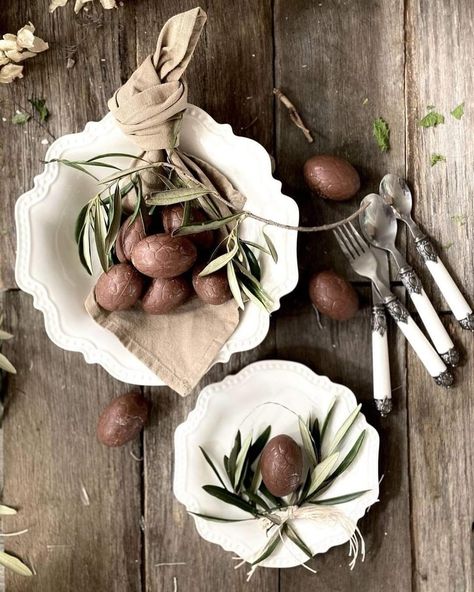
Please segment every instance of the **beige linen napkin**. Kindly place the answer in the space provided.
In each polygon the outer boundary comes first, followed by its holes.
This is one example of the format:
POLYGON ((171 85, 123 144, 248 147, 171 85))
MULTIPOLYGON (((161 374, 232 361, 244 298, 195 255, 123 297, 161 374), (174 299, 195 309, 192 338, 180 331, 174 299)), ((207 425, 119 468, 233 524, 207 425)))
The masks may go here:
MULTIPOLYGON (((147 153, 143 157, 152 162, 164 161, 166 156, 212 189, 219 191, 223 197, 241 207, 245 200, 225 177, 211 166, 188 155, 166 151, 178 145, 180 124, 187 104, 187 85, 181 78, 190 60, 206 20, 206 15, 199 7, 171 18, 160 33, 155 53, 149 56, 109 101, 109 107, 124 133, 147 153)), ((138 307, 130 311, 108 312, 97 305, 93 290, 85 303, 86 309, 95 321, 115 334, 129 351, 181 395, 187 395, 205 373, 240 322, 238 308, 234 300, 219 306, 207 305, 195 298, 172 313, 164 315, 147 315, 138 307)), ((214 202, 222 214, 228 211, 224 203, 214 202)), ((144 180, 148 190, 153 188, 153 177, 144 180)))

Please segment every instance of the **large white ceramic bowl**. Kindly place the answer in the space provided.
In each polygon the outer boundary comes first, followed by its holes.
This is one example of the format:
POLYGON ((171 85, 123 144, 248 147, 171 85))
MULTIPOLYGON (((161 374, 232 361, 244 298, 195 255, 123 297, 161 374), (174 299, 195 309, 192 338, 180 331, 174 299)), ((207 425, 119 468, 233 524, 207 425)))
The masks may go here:
MULTIPOLYGON (((301 445, 301 439, 295 413, 306 419, 310 414, 323 420, 332 401, 336 399, 335 411, 327 432, 328 442, 357 404, 355 396, 349 389, 313 372, 301 364, 285 361, 261 361, 250 365, 236 375, 226 377, 223 381, 206 387, 199 395, 195 408, 175 431, 175 458, 174 493, 178 500, 185 505, 188 511, 228 518, 248 518, 249 515, 210 496, 201 487, 207 484, 220 485, 199 450, 201 445, 218 465, 222 466, 222 456, 230 451, 236 433, 239 428, 244 439, 251 431, 256 438, 268 425, 272 425, 272 436, 284 433, 292 437, 301 445)), ((360 413, 341 449, 341 459, 347 453, 361 432, 367 430, 366 436, 358 455, 352 464, 320 498, 329 498, 364 490, 370 490, 360 497, 337 507, 356 523, 371 505, 377 501, 379 489, 378 464, 379 436, 375 429, 368 425, 364 416, 360 413)), ((194 516, 196 526, 201 536, 248 561, 255 559, 267 540, 262 526, 254 520, 237 523, 217 523, 194 516)), ((295 524, 299 533, 314 554, 326 552, 330 548, 348 541, 348 533, 337 525, 298 519, 295 524)), ((306 562, 307 556, 297 547, 290 543, 280 547, 260 565, 273 568, 290 567, 306 562)))
MULTIPOLYGON (((75 220, 81 208, 95 193, 95 180, 80 172, 55 162, 45 166, 44 172, 34 179, 34 187, 18 199, 15 210, 17 233, 16 279, 19 287, 33 296, 34 306, 43 312, 46 330, 51 340, 64 349, 81 352, 88 363, 99 363, 114 377, 127 383, 147 385, 162 385, 162 381, 127 350, 113 334, 96 324, 87 314, 83 303, 101 270, 96 260, 96 276, 91 278, 84 270, 79 261, 73 235, 75 220)), ((229 125, 217 123, 201 109, 190 105, 185 113, 181 136, 182 149, 211 163, 225 174, 247 198, 246 208, 264 217, 289 224, 297 224, 299 215, 296 202, 281 193, 281 183, 272 177, 270 157, 261 145, 249 139, 236 136, 229 125)), ((52 143, 45 159, 62 158, 81 160, 103 153, 118 152, 137 154, 138 150, 119 129, 112 115, 108 114, 101 121, 88 123, 83 132, 64 136, 52 143)), ((274 310, 278 309, 280 298, 295 287, 298 277, 296 253, 296 232, 266 227, 280 255, 276 265, 266 256, 261 257, 263 285, 274 301, 274 310)), ((224 346, 215 362, 227 362, 232 353, 253 348, 266 337, 270 316, 253 303, 247 303, 235 332, 224 346)), ((243 226, 244 237, 259 242, 261 225, 247 219, 243 226)), ((125 158, 112 162, 124 168, 128 165, 125 158)), ((108 169, 95 169, 94 174, 106 176, 108 169)))

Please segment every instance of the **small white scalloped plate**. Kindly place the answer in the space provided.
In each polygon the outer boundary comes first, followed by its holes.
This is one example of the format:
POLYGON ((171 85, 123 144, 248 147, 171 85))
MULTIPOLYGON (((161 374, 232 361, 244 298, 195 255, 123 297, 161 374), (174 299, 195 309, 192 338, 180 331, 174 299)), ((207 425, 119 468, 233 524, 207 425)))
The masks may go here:
MULTIPOLYGON (((113 334, 96 324, 86 313, 83 303, 101 271, 96 258, 95 264, 96 276, 91 278, 83 269, 79 261, 73 236, 75 220, 81 207, 95 192, 95 180, 67 166, 52 163, 45 166, 45 171, 34 179, 34 187, 18 199, 15 210, 17 242, 16 280, 20 288, 33 296, 35 307, 43 312, 46 330, 52 341, 64 349, 81 352, 88 363, 98 363, 115 378, 128 383, 146 385, 162 385, 163 381, 129 352, 113 334)), ((202 110, 190 104, 185 114, 181 136, 181 147, 186 151, 208 161, 222 171, 247 198, 247 208, 264 217, 288 224, 298 224, 299 214, 296 202, 281 193, 281 183, 272 177, 270 157, 262 146, 253 140, 236 136, 229 125, 217 123, 202 110)), ((137 153, 137 148, 119 129, 112 115, 108 114, 101 121, 88 123, 83 132, 61 137, 50 146, 45 159, 65 158, 78 160, 109 152, 137 153)), ((279 300, 296 286, 298 275, 296 252, 296 233, 268 226, 268 231, 279 253, 279 260, 276 265, 266 256, 261 257, 262 282, 274 302, 274 311, 279 307, 279 300)), ((265 338, 269 327, 269 315, 252 303, 247 303, 236 330, 222 349, 215 362, 227 362, 233 353, 254 348, 265 338)), ((251 219, 243 223, 243 237, 259 242, 261 226, 251 219)), ((127 167, 127 159, 109 159, 122 167, 127 167)), ((97 176, 106 176, 107 168, 94 170, 97 176)))
MULTIPOLYGON (((208 495, 201 487, 206 484, 218 484, 214 475, 201 454, 199 446, 203 447, 219 467, 224 453, 231 449, 238 428, 244 437, 253 430, 254 437, 263 431, 267 425, 272 425, 272 436, 283 433, 289 435, 302 445, 295 413, 306 419, 310 414, 323 420, 333 399, 337 399, 333 417, 327 431, 329 442, 357 403, 355 396, 349 389, 313 372, 302 364, 277 360, 252 363, 236 375, 226 377, 223 381, 205 387, 199 395, 195 408, 175 431, 175 456, 174 495, 189 511, 230 518, 249 518, 247 514, 208 495)), ((378 500, 379 485, 378 468, 379 435, 360 413, 347 439, 341 447, 341 458, 347 453, 361 432, 366 429, 367 433, 357 458, 322 497, 330 498, 357 491, 369 490, 365 495, 337 507, 357 523, 370 506, 378 500)), ((254 560, 267 541, 263 527, 256 521, 233 523, 217 523, 193 516, 198 531, 204 539, 217 544, 248 561, 254 560)), ((299 533, 314 554, 323 553, 332 547, 347 542, 349 537, 340 526, 299 519, 295 523, 299 533)), ((286 568, 303 563, 308 559, 299 548, 289 542, 279 546, 275 552, 260 565, 265 567, 286 568)))

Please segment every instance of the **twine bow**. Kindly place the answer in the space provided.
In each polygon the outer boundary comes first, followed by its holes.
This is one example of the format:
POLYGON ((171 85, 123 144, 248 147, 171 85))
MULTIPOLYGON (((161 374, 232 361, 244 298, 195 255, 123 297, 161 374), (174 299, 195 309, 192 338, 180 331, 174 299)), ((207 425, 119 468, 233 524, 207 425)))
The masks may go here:
MULTIPOLYGON (((282 543, 290 553, 299 561, 300 559, 293 552, 288 540, 283 537, 283 527, 287 522, 295 520, 327 521, 342 527, 349 537, 349 557, 353 557, 349 565, 351 570, 353 569, 360 553, 363 562, 365 558, 365 541, 355 521, 350 518, 342 511, 335 506, 327 505, 315 505, 295 506, 290 506, 271 512, 271 518, 265 516, 258 519, 263 528, 267 531, 273 527, 279 528, 279 535, 282 543)), ((247 575, 247 582, 251 577, 259 565, 257 564, 252 566, 247 575)), ((304 564, 302 564, 304 568, 316 574, 315 570, 304 564)), ((235 566, 236 569, 247 562, 244 560, 235 566)))

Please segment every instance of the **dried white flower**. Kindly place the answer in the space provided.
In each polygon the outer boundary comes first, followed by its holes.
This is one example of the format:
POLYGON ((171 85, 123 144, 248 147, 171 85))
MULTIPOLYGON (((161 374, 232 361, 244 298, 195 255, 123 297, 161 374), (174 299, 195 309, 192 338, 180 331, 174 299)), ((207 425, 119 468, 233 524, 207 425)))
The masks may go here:
POLYGON ((35 55, 48 49, 49 45, 42 39, 34 35, 35 28, 31 22, 19 30, 17 35, 9 34, 3 35, 3 39, 0 39, 0 83, 11 83, 14 79, 22 77, 23 66, 19 66, 15 65, 35 56, 35 55))
POLYGON ((0 83, 11 83, 14 79, 23 77, 22 70, 23 72, 23 66, 12 64, 10 63, 0 68, 0 83))
MULTIPOLYGON (((54 12, 56 8, 65 6, 68 0, 50 0, 49 11, 54 12)), ((116 0, 100 0, 101 3, 104 9, 112 9, 117 7, 116 0)), ((94 0, 76 0, 75 3, 74 10, 77 14, 84 6, 84 5, 94 0)))

